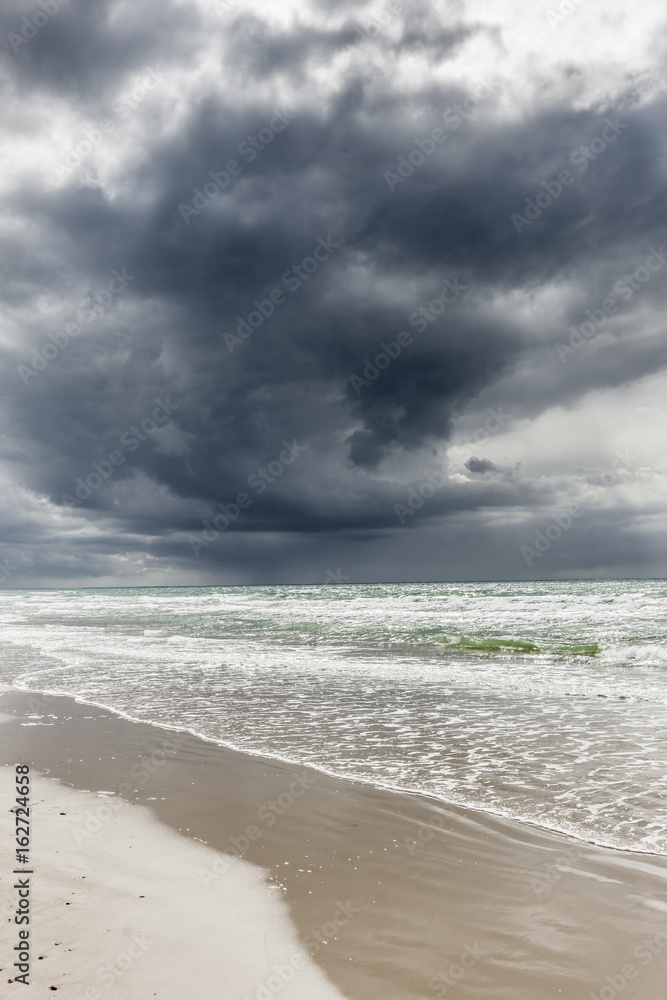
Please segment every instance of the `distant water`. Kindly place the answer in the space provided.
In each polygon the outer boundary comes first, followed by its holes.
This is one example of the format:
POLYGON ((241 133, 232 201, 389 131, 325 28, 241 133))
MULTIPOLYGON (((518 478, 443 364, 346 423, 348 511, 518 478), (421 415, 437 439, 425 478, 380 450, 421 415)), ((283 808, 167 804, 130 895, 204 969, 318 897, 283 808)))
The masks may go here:
POLYGON ((20 591, 0 591, 1 679, 21 687, 74 695, 139 719, 180 727, 243 750, 267 754, 382 785, 426 792, 448 801, 535 823, 605 845, 667 854, 667 581, 607 581, 585 582, 20 591))

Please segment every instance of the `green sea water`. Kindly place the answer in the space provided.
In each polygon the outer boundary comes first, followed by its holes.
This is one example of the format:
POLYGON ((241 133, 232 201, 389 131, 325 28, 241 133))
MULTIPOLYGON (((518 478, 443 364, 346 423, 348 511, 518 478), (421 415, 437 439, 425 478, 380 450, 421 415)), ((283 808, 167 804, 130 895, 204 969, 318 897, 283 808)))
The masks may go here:
POLYGON ((667 853, 667 584, 663 581, 169 588, 0 592, 1 680, 26 688, 72 694, 129 716, 189 730, 252 753, 262 753, 382 785, 418 791, 611 846, 667 853))

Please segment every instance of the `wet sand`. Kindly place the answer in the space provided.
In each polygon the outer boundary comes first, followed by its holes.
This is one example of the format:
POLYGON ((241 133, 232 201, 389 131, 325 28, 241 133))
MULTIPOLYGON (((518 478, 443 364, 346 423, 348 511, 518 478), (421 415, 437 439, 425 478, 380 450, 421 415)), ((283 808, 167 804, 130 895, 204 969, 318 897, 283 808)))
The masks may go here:
MULTIPOLYGON (((177 1000, 187 997, 252 997, 262 983, 276 983, 283 1000, 344 1000, 343 995, 333 986, 300 943, 281 894, 267 890, 264 870, 234 858, 225 869, 225 892, 212 893, 204 873, 216 871, 218 852, 178 835, 153 817, 148 809, 103 796, 72 790, 58 781, 31 777, 35 846, 31 853, 31 921, 29 990, 38 997, 58 993, 69 1000, 131 1000, 154 997, 177 1000)), ((12 817, 2 816, 3 871, 13 869, 12 817)), ((17 953, 1 967, 0 996, 8 995, 12 978, 26 971, 13 966, 17 953)), ((2 916, 14 916, 17 894, 12 884, 1 896, 2 916)), ((6 800, 10 797, 14 770, 4 767, 0 776, 0 792, 6 800)), ((18 942, 18 927, 13 925, 5 939, 12 946, 18 942)))
MULTIPOLYGON (((416 795, 403 794, 328 776, 321 772, 227 749, 185 734, 127 720, 67 698, 7 691, 0 696, 0 712, 12 718, 0 727, 1 760, 6 764, 25 762, 51 781, 53 803, 61 791, 106 792, 104 803, 117 801, 125 822, 152 823, 162 836, 178 834, 189 848, 207 852, 207 864, 183 863, 195 892, 233 918, 236 908, 230 887, 239 870, 256 872, 251 888, 281 900, 280 924, 286 940, 268 955, 257 945, 257 975, 251 987, 234 985, 235 949, 225 951, 230 977, 213 988, 195 968, 189 981, 191 995, 227 1000, 264 1000, 293 997, 309 975, 323 974, 319 986, 308 987, 314 1000, 339 995, 355 1000, 418 1000, 445 997, 467 1000, 614 1000, 664 1000, 667 977, 667 858, 613 851, 416 795), (286 983, 276 977, 298 945, 315 970, 304 964, 286 983)), ((84 860, 116 822, 94 817, 67 836, 84 860)), ((172 966, 180 969, 198 929, 185 917, 174 930, 172 966)), ((156 897, 155 856, 143 890, 141 869, 129 866, 126 883, 136 895, 156 897)), ((102 996, 172 996, 143 984, 138 993, 115 993, 111 987, 102 996)), ((90 891, 89 913, 104 913, 104 897, 90 891)), ((163 863, 163 897, 168 898, 173 866, 163 863)), ((239 917, 253 942, 260 924, 239 917)), ((188 896, 183 884, 174 880, 172 895, 188 896)), ((86 910, 80 918, 80 936, 86 936, 86 910)), ((35 838, 39 837, 39 813, 35 813, 35 838)))

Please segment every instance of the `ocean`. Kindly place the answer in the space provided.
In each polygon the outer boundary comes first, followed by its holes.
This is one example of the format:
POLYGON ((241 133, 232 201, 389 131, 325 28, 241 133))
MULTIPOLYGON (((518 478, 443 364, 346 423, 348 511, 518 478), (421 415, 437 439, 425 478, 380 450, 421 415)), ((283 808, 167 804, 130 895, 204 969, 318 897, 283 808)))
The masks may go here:
MULTIPOLYGON (((70 695, 136 719, 192 732, 218 743, 388 787, 414 791, 561 832, 605 846, 667 855, 667 581, 628 581, 95 589, 0 591, 0 680, 23 689, 70 695)), ((36 717, 27 724, 50 725, 50 719, 36 717)))

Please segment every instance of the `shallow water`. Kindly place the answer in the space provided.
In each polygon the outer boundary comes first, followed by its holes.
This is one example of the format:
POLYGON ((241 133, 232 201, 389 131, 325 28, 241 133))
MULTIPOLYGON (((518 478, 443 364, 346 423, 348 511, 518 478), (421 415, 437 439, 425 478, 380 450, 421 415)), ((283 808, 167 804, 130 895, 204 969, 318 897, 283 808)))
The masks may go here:
POLYGON ((667 583, 663 581, 586 582, 18 591, 0 591, 1 680, 23 687, 75 695, 141 719, 189 729, 216 741, 385 785, 423 791, 450 801, 499 813, 610 846, 667 854, 667 583))

